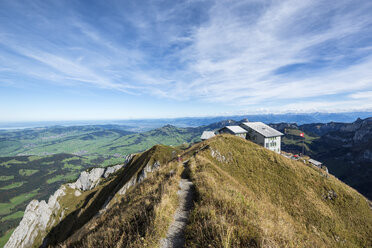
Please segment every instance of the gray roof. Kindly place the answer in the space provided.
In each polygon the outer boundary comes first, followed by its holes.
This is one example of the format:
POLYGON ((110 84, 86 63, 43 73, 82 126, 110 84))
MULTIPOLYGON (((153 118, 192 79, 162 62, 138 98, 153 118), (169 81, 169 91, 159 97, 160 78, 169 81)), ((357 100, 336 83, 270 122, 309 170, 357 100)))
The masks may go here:
POLYGON ((309 159, 308 161, 313 164, 317 166, 321 166, 322 164, 322 163, 313 159, 309 159))
POLYGON ((202 141, 203 139, 205 140, 211 138, 215 136, 215 133, 212 131, 204 131, 201 136, 202 141))
POLYGON ((244 127, 244 128, 248 127, 261 134, 265 137, 273 137, 280 136, 284 135, 284 134, 269 126, 261 122, 244 122, 243 124, 242 122, 242 127, 244 127))
POLYGON ((248 133, 246 132, 248 131, 243 128, 239 126, 225 126, 227 127, 223 127, 228 129, 235 134, 237 134, 248 133))

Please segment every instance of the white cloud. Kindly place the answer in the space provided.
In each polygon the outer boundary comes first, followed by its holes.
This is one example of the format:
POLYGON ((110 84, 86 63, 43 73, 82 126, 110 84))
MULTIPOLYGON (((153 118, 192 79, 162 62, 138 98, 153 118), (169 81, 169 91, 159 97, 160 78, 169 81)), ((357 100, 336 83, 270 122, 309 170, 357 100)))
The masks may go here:
POLYGON ((372 102, 372 91, 363 91, 361 92, 357 92, 350 95, 351 98, 356 99, 364 99, 368 100, 367 99, 371 102, 372 102))
MULTIPOLYGON (((190 66, 190 70, 195 71, 200 77, 192 82, 188 87, 190 96, 201 95, 212 101, 234 102, 238 104, 257 104, 268 99, 287 99, 318 96, 343 93, 353 89, 362 89, 372 85, 370 80, 372 60, 368 59, 358 65, 345 68, 329 68, 325 71, 318 72, 314 71, 312 75, 281 76, 272 74, 276 69, 290 64, 310 62, 317 54, 311 54, 308 50, 317 45, 352 34, 360 32, 370 21, 361 20, 351 13, 342 19, 338 15, 332 18, 333 23, 326 29, 320 32, 316 30, 298 35, 291 33, 291 25, 300 25, 305 23, 295 23, 300 15, 304 16, 315 7, 313 5, 314 1, 282 1, 268 7, 260 16, 253 20, 246 20, 241 16, 235 14, 242 6, 243 1, 228 7, 226 1, 218 1, 210 13, 210 22, 196 29, 193 36, 195 41, 185 54, 190 53, 190 58, 193 62, 190 66)), ((329 55, 326 59, 330 60, 335 58, 329 55)))
POLYGON ((63 20, 49 22, 42 4, 35 9, 41 13, 35 15, 43 20, 43 25, 51 25, 46 29, 62 29, 66 34, 57 37, 41 36, 21 32, 10 34, 0 31, 0 43, 18 55, 6 54, 7 60, 0 59, 0 65, 7 65, 8 70, 17 70, 22 74, 61 84, 88 84, 95 87, 117 90, 132 94, 144 94, 162 98, 170 98, 182 101, 194 99, 252 109, 261 107, 275 110, 300 108, 335 109, 341 104, 350 107, 369 107, 368 102, 355 100, 370 97, 372 90, 372 50, 369 42, 357 43, 370 38, 372 19, 370 15, 372 3, 365 1, 356 3, 350 0, 341 2, 305 0, 301 1, 252 1, 246 0, 238 1, 216 0, 201 8, 194 8, 209 1, 185 1, 181 4, 170 4, 168 9, 151 2, 142 8, 129 9, 118 2, 115 8, 117 16, 107 18, 103 27, 88 23, 80 14, 70 11, 63 20), (201 11, 198 18, 187 18, 193 11, 201 11), (302 69, 285 69, 294 64, 304 65, 302 69), (22 38, 29 39, 25 44, 21 43, 22 38), (337 94, 341 99, 334 99, 337 94))

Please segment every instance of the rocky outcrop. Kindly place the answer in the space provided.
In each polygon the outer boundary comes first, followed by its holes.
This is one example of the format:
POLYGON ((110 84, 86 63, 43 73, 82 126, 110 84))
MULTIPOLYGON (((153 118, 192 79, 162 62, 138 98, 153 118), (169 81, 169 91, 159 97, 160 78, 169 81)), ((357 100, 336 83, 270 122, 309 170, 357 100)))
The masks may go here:
POLYGON ((126 165, 130 162, 134 155, 128 155, 124 163, 110 167, 104 168, 94 168, 91 170, 82 172, 80 176, 76 182, 72 183, 71 182, 68 186, 74 189, 84 190, 82 191, 90 190, 94 188, 98 185, 102 178, 106 178, 120 169, 126 165))
POLYGON ((100 181, 101 177, 103 177, 105 170, 104 168, 95 168, 90 171, 89 172, 85 171, 81 173, 80 177, 78 179, 75 183, 70 183, 69 186, 70 188, 82 190, 84 191, 93 189, 96 185, 97 186, 100 181))
POLYGON ((104 178, 108 178, 110 175, 114 173, 120 169, 125 165, 122 164, 118 164, 120 165, 111 166, 113 167, 108 167, 103 175, 104 178))
POLYGON ((142 182, 143 180, 147 178, 148 174, 148 173, 152 172, 160 166, 160 162, 158 160, 151 165, 149 162, 138 174, 133 175, 129 181, 118 191, 118 194, 122 195, 126 193, 126 192, 130 187, 142 182))
MULTIPOLYGON (((138 173, 133 175, 117 192, 118 195, 124 195, 130 187, 134 186, 139 183, 140 183, 147 178, 148 174, 148 173, 152 172, 158 168, 159 166, 160 168, 160 163, 159 161, 155 161, 151 166, 151 163, 147 163, 145 167, 138 173)), ((108 197, 102 208, 99 212, 99 215, 103 213, 107 210, 110 205, 111 201, 115 194, 113 194, 108 197)))
POLYGON ((134 155, 128 155, 124 163, 110 167, 104 168, 95 168, 89 171, 83 171, 76 182, 61 186, 49 199, 47 204, 44 200, 42 201, 32 200, 26 208, 24 216, 19 225, 15 230, 8 241, 5 246, 6 248, 33 247, 39 238, 39 243, 44 238, 48 230, 54 226, 58 222, 62 220, 64 216, 64 211, 60 211, 61 206, 58 201, 59 197, 66 195, 66 186, 75 189, 74 194, 77 197, 81 195, 81 191, 90 190, 97 186, 103 178, 106 178, 117 171, 130 162, 134 155))
POLYGON ((52 216, 57 215, 60 206, 58 202, 58 198, 66 194, 65 193, 66 188, 63 184, 49 199, 47 204, 43 199, 43 201, 33 200, 27 206, 23 217, 19 225, 15 230, 8 241, 4 247, 9 248, 19 248, 28 247, 32 246, 38 236, 39 237, 44 236, 47 228, 51 226, 55 223, 55 219, 52 218, 52 216))
POLYGON ((209 147, 209 148, 211 152, 211 156, 217 160, 218 161, 222 163, 227 163, 231 162, 232 158, 232 154, 229 152, 227 156, 222 155, 217 149, 214 150, 213 148, 209 147))
POLYGON ((153 165, 149 164, 147 164, 139 174, 137 178, 137 183, 141 183, 144 179, 146 179, 148 173, 151 172, 159 167, 160 165, 159 161, 156 161, 153 165))

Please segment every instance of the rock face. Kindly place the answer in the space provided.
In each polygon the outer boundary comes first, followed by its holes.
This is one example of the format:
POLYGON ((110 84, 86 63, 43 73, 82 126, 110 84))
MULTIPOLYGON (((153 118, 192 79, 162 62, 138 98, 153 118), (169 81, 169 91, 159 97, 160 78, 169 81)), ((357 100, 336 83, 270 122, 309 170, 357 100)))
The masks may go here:
POLYGON ((103 168, 95 168, 88 172, 84 171, 83 171, 78 179, 75 183, 70 183, 69 186, 70 187, 74 189, 79 189, 84 191, 93 189, 99 182, 105 171, 105 169, 103 168))
POLYGON ((148 173, 152 172, 160 166, 160 164, 158 160, 151 165, 149 162, 138 174, 139 175, 133 175, 131 179, 118 191, 118 194, 122 195, 126 193, 126 192, 130 187, 142 182, 148 175, 148 173))
MULTIPOLYGON (((43 239, 45 236, 48 229, 54 226, 56 219, 59 221, 64 217, 64 211, 60 212, 60 205, 58 201, 58 198, 65 195, 66 187, 67 186, 63 185, 49 198, 48 203, 42 201, 32 200, 26 208, 24 216, 19 225, 15 230, 4 247, 9 248, 15 248, 32 247, 37 238, 43 239)), ((126 165, 130 162, 134 155, 128 155, 124 163, 110 167, 104 168, 95 168, 88 172, 86 171, 82 172, 76 182, 66 185, 69 187, 75 189, 74 194, 77 198, 81 194, 80 190, 84 191, 86 190, 90 190, 97 186, 102 178, 106 178, 126 165)))
POLYGON ((133 155, 128 155, 124 163, 110 167, 104 168, 95 168, 91 170, 88 172, 86 171, 82 172, 80 176, 76 182, 72 183, 71 182, 68 186, 74 189, 84 190, 82 191, 90 190, 96 187, 99 183, 101 179, 102 178, 106 178, 120 169, 124 166, 128 164, 129 162, 133 157, 133 155))
POLYGON ((312 143, 310 147, 314 154, 313 157, 318 160, 324 162, 332 174, 339 178, 366 196, 371 199, 372 195, 372 143, 372 118, 363 119, 359 119, 352 123, 338 123, 337 125, 339 128, 323 135, 312 143))
POLYGON ((103 176, 105 178, 109 177, 110 175, 114 173, 118 170, 122 168, 125 165, 120 164, 118 165, 117 165, 110 167, 107 168, 103 176))
MULTIPOLYGON (((124 195, 129 188, 136 185, 137 183, 141 183, 144 179, 145 180, 148 175, 148 173, 152 172, 160 166, 160 163, 161 162, 157 161, 151 165, 151 163, 148 163, 138 174, 134 174, 117 192, 117 194, 122 195, 124 195)), ((114 195, 110 195, 107 199, 102 208, 99 212, 101 214, 106 211, 109 206, 114 195)))
POLYGON ((4 247, 8 248, 29 247, 33 244, 36 238, 41 235, 45 235, 46 229, 50 226, 54 224, 55 220, 50 219, 52 215, 56 215, 60 207, 58 202, 58 198, 65 195, 65 187, 63 184, 49 199, 47 204, 44 200, 42 201, 32 200, 26 208, 25 213, 22 220, 19 225, 15 230, 8 241, 4 247))

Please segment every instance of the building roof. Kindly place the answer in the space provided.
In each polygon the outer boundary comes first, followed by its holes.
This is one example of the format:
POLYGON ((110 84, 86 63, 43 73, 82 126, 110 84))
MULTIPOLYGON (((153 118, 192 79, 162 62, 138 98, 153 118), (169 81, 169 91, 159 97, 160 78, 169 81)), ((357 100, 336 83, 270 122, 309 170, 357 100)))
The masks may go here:
POLYGON ((201 136, 201 139, 204 140, 211 138, 215 136, 215 133, 212 131, 204 131, 201 136))
POLYGON ((248 127, 261 134, 265 137, 273 137, 280 136, 284 135, 284 134, 269 126, 261 122, 245 122, 241 124, 244 127, 248 127))
POLYGON ((237 134, 248 133, 246 132, 248 131, 243 128, 239 126, 227 126, 221 129, 227 128, 228 129, 235 134, 237 134))
POLYGON ((313 159, 309 159, 308 161, 313 164, 317 166, 321 166, 322 164, 322 163, 313 159))

